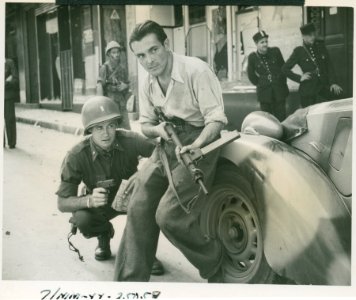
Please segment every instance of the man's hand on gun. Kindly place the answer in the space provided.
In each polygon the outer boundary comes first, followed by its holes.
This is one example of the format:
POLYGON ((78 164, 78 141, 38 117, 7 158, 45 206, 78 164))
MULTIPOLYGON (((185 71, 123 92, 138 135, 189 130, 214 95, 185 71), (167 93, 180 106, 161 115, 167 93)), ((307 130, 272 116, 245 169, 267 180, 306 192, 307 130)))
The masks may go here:
POLYGON ((95 208, 103 206, 107 204, 108 200, 108 192, 105 188, 101 187, 96 187, 98 188, 94 188, 93 191, 92 195, 89 196, 89 207, 91 207, 95 208))
POLYGON ((179 163, 184 165, 184 163, 181 158, 181 155, 187 152, 189 153, 194 150, 198 149, 200 147, 197 147, 193 144, 189 145, 188 145, 181 147, 177 146, 175 149, 175 153, 178 161, 179 163))
POLYGON ((158 136, 159 136, 165 140, 167 141, 171 140, 171 138, 167 132, 165 128, 167 126, 167 122, 162 122, 158 124, 155 128, 158 136))

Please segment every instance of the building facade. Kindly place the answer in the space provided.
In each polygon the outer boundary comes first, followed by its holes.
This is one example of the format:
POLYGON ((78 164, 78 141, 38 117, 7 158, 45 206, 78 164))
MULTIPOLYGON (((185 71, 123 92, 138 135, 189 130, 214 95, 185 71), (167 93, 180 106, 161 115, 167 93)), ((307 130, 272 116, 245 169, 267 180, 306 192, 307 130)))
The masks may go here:
MULTIPOLYGON (((254 93, 255 89, 246 77, 247 57, 256 48, 252 39, 253 34, 262 29, 269 34, 269 44, 280 48, 285 59, 289 57, 295 47, 301 44, 300 25, 309 22, 314 22, 326 44, 335 66, 336 75, 345 91, 345 97, 352 96, 353 68, 353 9, 336 7, 264 6, 259 7, 223 6, 127 5, 93 5, 59 6, 50 3, 42 4, 6 3, 6 53, 16 61, 19 70, 20 82, 20 103, 37 103, 44 107, 55 107, 62 110, 74 110, 82 105, 86 98, 96 93, 96 83, 99 67, 106 59, 104 49, 109 40, 116 40, 125 47, 121 60, 122 66, 128 70, 132 92, 137 95, 137 89, 145 74, 128 48, 128 37, 134 26, 138 23, 147 19, 152 19, 163 25, 170 41, 170 46, 175 52, 198 57, 210 64, 219 78, 225 94, 238 93, 254 93)), ((288 82, 292 92, 297 87, 295 83, 288 82)))

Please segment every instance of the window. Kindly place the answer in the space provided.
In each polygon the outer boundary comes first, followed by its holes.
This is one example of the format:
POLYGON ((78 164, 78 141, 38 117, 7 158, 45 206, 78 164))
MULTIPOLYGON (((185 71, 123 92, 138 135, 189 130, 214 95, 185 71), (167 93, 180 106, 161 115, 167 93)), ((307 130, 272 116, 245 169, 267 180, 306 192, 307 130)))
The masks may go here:
POLYGON ((205 6, 189 6, 189 24, 192 25, 200 23, 206 22, 206 15, 205 6))

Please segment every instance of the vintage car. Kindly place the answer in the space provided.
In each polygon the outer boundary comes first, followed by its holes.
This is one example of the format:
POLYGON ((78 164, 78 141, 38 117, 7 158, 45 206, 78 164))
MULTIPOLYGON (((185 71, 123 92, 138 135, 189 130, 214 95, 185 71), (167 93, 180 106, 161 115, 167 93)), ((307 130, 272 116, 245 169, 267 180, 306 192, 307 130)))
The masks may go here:
POLYGON ((291 282, 299 284, 330 285, 351 285, 351 244, 352 150, 352 99, 344 99, 315 105, 308 108, 298 110, 281 124, 269 114, 260 112, 253 112, 246 117, 242 125, 241 137, 223 148, 217 170, 215 183, 209 192, 210 198, 201 218, 201 227, 206 235, 220 239, 225 251, 223 270, 225 282, 238 283, 274 283, 278 277, 287 278, 291 282))

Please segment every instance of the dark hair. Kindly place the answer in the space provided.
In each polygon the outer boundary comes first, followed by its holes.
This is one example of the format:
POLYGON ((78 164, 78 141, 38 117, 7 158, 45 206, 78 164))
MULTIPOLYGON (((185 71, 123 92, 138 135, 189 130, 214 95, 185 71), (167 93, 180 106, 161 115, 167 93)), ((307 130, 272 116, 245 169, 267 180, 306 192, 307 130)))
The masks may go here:
POLYGON ((153 33, 155 34, 157 38, 162 44, 163 45, 165 40, 167 39, 167 36, 163 29, 163 27, 157 23, 151 20, 148 20, 144 22, 137 25, 136 26, 131 34, 129 42, 130 49, 132 50, 131 44, 136 41, 140 41, 141 40, 147 35, 153 33))

